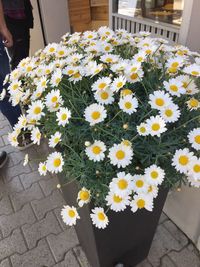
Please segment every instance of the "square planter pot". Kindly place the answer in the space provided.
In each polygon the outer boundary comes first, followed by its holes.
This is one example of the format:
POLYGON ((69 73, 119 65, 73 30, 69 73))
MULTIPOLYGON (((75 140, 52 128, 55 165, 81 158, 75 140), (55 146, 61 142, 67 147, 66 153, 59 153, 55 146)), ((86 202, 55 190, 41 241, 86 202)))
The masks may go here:
MULTIPOLYGON (((81 245, 92 267, 112 267, 121 262, 126 267, 133 267, 145 259, 148 255, 155 232, 167 195, 168 189, 160 187, 158 196, 154 201, 154 207, 153 212, 149 212, 145 209, 139 210, 134 214, 128 207, 124 212, 118 212, 109 211, 108 213, 109 223, 106 229, 101 230, 92 225, 90 217, 91 205, 86 205, 78 211, 79 212, 81 219, 77 221, 75 228, 81 245)), ((77 184, 73 182, 62 188, 63 195, 65 200, 68 205, 76 205, 76 201, 78 190, 77 184)), ((62 183, 63 178, 61 174, 59 177, 62 183)))

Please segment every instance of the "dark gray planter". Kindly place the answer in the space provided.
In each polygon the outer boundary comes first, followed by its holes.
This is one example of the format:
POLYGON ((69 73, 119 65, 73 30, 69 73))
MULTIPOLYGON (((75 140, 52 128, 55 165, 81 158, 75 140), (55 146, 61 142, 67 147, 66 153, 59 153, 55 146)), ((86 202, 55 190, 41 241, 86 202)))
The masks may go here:
MULTIPOLYGON (((149 212, 145 210, 140 210, 133 214, 128 207, 126 211, 117 213, 110 211, 108 212, 109 224, 105 230, 99 230, 93 226, 90 219, 90 212, 91 206, 87 205, 80 209, 79 212, 81 218, 75 227, 80 242, 92 267, 112 267, 119 263, 123 263, 125 267, 130 267, 134 266, 146 258, 148 255, 157 225, 167 196, 168 190, 163 188, 160 188, 158 197, 155 199, 153 212, 149 212)), ((66 186, 62 189, 64 198, 68 205, 75 205, 78 189, 76 183, 73 182, 66 186)), ((61 182, 62 180, 62 176, 60 176, 61 182)))

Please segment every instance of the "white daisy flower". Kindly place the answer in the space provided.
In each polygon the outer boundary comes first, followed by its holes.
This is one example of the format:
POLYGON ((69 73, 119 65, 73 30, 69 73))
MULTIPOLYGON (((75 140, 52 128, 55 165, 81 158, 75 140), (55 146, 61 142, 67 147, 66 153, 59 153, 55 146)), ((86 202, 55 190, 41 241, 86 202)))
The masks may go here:
POLYGON ((150 99, 149 103, 153 109, 161 110, 165 108, 166 107, 171 104, 172 100, 170 96, 168 95, 170 94, 168 94, 163 91, 159 91, 161 90, 157 91, 154 91, 154 93, 149 95, 149 99, 150 99))
POLYGON ((149 211, 152 211, 153 209, 153 198, 149 196, 146 194, 137 194, 139 195, 134 195, 134 197, 130 204, 131 208, 132 213, 133 212, 135 212, 139 209, 143 209, 143 208, 149 211))
POLYGON ((111 90, 114 92, 118 92, 126 83, 126 78, 123 76, 118 76, 120 77, 115 78, 112 83, 111 86, 111 90))
POLYGON ((154 185, 149 185, 147 195, 148 195, 153 198, 156 198, 158 195, 158 187, 154 185))
POLYGON ((193 157, 192 158, 189 163, 188 174, 188 175, 193 177, 194 180, 199 181, 200 181, 200 158, 198 158, 195 156, 193 157))
POLYGON ((167 122, 172 123, 178 120, 180 116, 181 113, 180 112, 178 105, 171 103, 173 104, 171 104, 160 111, 160 114, 163 119, 167 122))
POLYGON ((177 81, 178 80, 182 83, 182 87, 185 88, 186 92, 186 94, 191 95, 193 95, 199 92, 199 91, 193 79, 188 75, 180 75, 177 77, 177 81))
POLYGON ((147 54, 143 51, 139 51, 138 53, 134 55, 133 60, 135 60, 137 62, 141 63, 145 61, 147 56, 147 54))
POLYGON ((47 168, 46 163, 40 162, 39 165, 38 170, 40 175, 43 176, 41 175, 45 176, 47 173, 47 168))
POLYGON ((121 172, 117 173, 117 178, 113 178, 109 185, 110 191, 115 193, 118 196, 123 197, 129 195, 131 193, 133 185, 132 183, 133 177, 128 173, 129 174, 125 174, 125 172, 121 172))
POLYGON ((49 44, 45 47, 44 52, 45 53, 48 55, 50 55, 55 54, 57 49, 58 45, 57 43, 51 43, 49 44))
POLYGON ((60 110, 56 112, 57 119, 55 120, 59 123, 57 124, 60 125, 64 127, 65 125, 69 123, 69 119, 71 118, 71 111, 67 108, 63 108, 63 107, 59 109, 60 110))
POLYGON ((169 72, 171 73, 175 73, 179 68, 183 66, 184 62, 184 58, 179 56, 180 57, 169 58, 166 63, 166 67, 167 67, 169 72))
POLYGON ((167 130, 165 120, 164 122, 163 118, 157 115, 158 116, 152 116, 148 119, 146 121, 148 131, 150 135, 155 136, 155 135, 159 137, 161 134, 162 133, 166 131, 167 130))
POLYGON ((31 140, 32 140, 34 144, 40 145, 41 137, 41 133, 38 127, 34 127, 31 132, 31 140))
POLYGON ((101 90, 96 91, 94 95, 95 98, 99 104, 101 104, 105 105, 113 103, 114 99, 113 95, 113 91, 111 91, 108 87, 107 89, 101 90))
POLYGON ((96 140, 95 141, 92 145, 86 147, 85 151, 87 156, 88 156, 89 159, 95 161, 93 162, 97 162, 102 160, 106 157, 105 156, 104 152, 106 151, 106 147, 104 143, 102 141, 96 140))
POLYGON ((141 78, 143 77, 144 73, 141 67, 141 63, 136 62, 136 63, 128 67, 125 72, 126 77, 129 82, 134 83, 140 81, 141 78))
POLYGON ((84 114, 86 121, 87 121, 91 124, 89 125, 92 126, 103 121, 107 117, 107 113, 104 107, 101 105, 95 103, 93 104, 92 104, 86 108, 84 114))
POLYGON ((168 81, 169 82, 165 81, 163 82, 164 86, 165 89, 172 95, 180 97, 182 95, 180 94, 184 94, 186 93, 186 89, 183 87, 183 83, 176 78, 173 78, 168 81))
POLYGON ((113 48, 113 47, 110 43, 106 42, 102 42, 101 45, 101 51, 104 53, 108 53, 112 52, 113 48))
POLYGON ((57 87, 61 81, 62 79, 62 71, 60 69, 56 69, 52 75, 51 78, 50 82, 52 86, 53 86, 57 87))
POLYGON ((142 123, 136 127, 137 129, 138 134, 142 136, 147 136, 149 133, 147 128, 147 124, 146 123, 142 123))
POLYGON ((113 166, 117 165, 118 168, 122 167, 123 168, 124 168, 130 164, 133 156, 133 151, 131 147, 123 144, 114 144, 109 150, 108 158, 110 158, 110 161, 113 166))
POLYGON ((44 105, 41 100, 37 100, 37 101, 31 103, 31 105, 29 105, 29 107, 27 111, 28 116, 37 121, 38 119, 39 121, 44 114, 43 109, 44 109, 44 105))
POLYGON ((196 110, 200 107, 200 103, 196 98, 192 98, 190 99, 186 102, 189 109, 192 110, 196 110))
POLYGON ((147 183, 145 178, 144 175, 134 175, 133 178, 133 184, 132 182, 133 186, 132 187, 133 191, 139 194, 140 193, 147 193, 149 186, 149 184, 147 183))
POLYGON ((186 174, 188 172, 190 163, 194 157, 194 156, 193 152, 190 152, 188 148, 186 148, 177 150, 176 151, 172 159, 172 167, 173 165, 178 172, 186 174))
POLYGON ((200 179, 196 179, 192 176, 188 176, 187 179, 191 186, 198 188, 200 188, 200 179))
POLYGON ((200 128, 197 128, 193 129, 193 130, 189 132, 188 136, 189 142, 190 142, 192 147, 197 150, 200 150, 200 128))
POLYGON ((78 200, 78 204, 81 208, 84 204, 86 204, 90 202, 91 195, 90 190, 89 190, 84 187, 78 192, 77 202, 78 200))
POLYGON ((51 135, 51 137, 49 139, 49 147, 53 147, 54 148, 60 141, 61 143, 62 138, 61 140, 61 133, 57 131, 55 134, 51 135))
POLYGON ((12 146, 17 147, 19 145, 18 138, 18 132, 16 131, 11 132, 13 133, 8 133, 8 140, 12 146))
POLYGON ((50 112, 57 111, 59 108, 62 103, 63 105, 63 101, 59 90, 50 90, 52 91, 48 93, 45 98, 45 103, 50 112))
POLYGON ((162 169, 158 166, 154 164, 150 166, 151 167, 146 168, 144 172, 145 172, 145 178, 147 182, 148 183, 150 184, 148 185, 153 185, 158 186, 156 185, 161 185, 165 177, 165 173, 163 169, 162 169))
POLYGON ((124 195, 126 196, 121 197, 115 194, 114 192, 110 191, 106 197, 107 205, 110 206, 110 209, 116 212, 123 211, 127 208, 126 207, 130 204, 130 199, 129 195, 124 195))
POLYGON ((124 89, 120 91, 120 96, 121 98, 126 96, 128 95, 132 95, 135 94, 131 91, 133 90, 128 89, 124 89))
POLYGON ((134 97, 130 96, 132 95, 127 95, 127 96, 120 98, 119 105, 120 109, 129 114, 130 115, 135 112, 137 111, 138 105, 138 100, 134 97))
POLYGON ((199 77, 200 75, 200 65, 193 63, 195 64, 191 64, 183 69, 183 72, 187 74, 191 75, 195 77, 199 77))
POLYGON ((108 88, 109 87, 111 83, 111 79, 108 77, 101 77, 103 78, 99 78, 92 86, 92 90, 95 91, 104 90, 108 88))
POLYGON ((104 211, 104 209, 99 207, 94 207, 96 208, 92 209, 92 213, 90 215, 91 218, 93 223, 97 228, 102 229, 106 228, 106 227, 108 224, 109 223, 108 218, 104 211))
POLYGON ((6 89, 4 87, 0 95, 0 101, 1 101, 5 98, 6 94, 6 89))
POLYGON ((104 55, 100 57, 100 60, 105 63, 110 64, 114 64, 119 62, 119 56, 118 55, 108 54, 104 54, 104 55))
POLYGON ((53 173, 63 172, 62 171, 64 163, 64 161, 61 153, 59 152, 54 152, 52 153, 48 156, 46 163, 47 169, 47 170, 53 173))
POLYGON ((18 123, 17 124, 19 128, 25 128, 27 124, 28 120, 27 122, 27 117, 23 114, 19 116, 21 117, 18 118, 18 123))
POLYGON ((61 211, 61 216, 63 220, 63 221, 66 225, 73 226, 71 225, 76 225, 77 218, 78 219, 80 219, 80 217, 78 213, 76 208, 72 206, 73 207, 71 207, 67 205, 68 206, 64 206, 61 211))

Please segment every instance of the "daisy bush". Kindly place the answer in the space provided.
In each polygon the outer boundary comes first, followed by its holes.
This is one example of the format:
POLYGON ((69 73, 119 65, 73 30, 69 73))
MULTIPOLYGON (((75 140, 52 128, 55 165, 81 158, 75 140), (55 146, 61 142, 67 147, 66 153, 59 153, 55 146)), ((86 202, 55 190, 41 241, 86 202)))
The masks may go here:
MULTIPOLYGON (((147 32, 142 32, 135 36, 123 30, 114 31, 102 26, 98 31, 91 31, 64 35, 60 43, 53 43, 38 52, 32 57, 22 60, 16 69, 6 78, 7 92, 13 105, 20 103, 24 109, 24 113, 20 118, 9 138, 12 145, 17 146, 19 136, 25 132, 30 132, 32 141, 39 146, 43 136, 48 138, 49 147, 54 149, 43 162, 39 162, 38 170, 40 174, 64 172, 65 181, 59 187, 65 186, 69 183, 76 180, 79 187, 77 198, 77 207, 64 206, 61 213, 66 224, 74 225, 79 217, 78 208, 92 201, 94 207, 91 211, 91 221, 99 228, 105 228, 109 222, 107 211, 112 210, 119 213, 129 207, 133 213, 140 209, 153 210, 153 204, 161 184, 169 188, 186 183, 196 187, 200 187, 200 128, 199 123, 200 115, 199 111, 200 103, 199 97, 200 55, 190 51, 184 46, 169 46, 165 40, 158 38, 151 38, 147 32)), ((2 97, 7 93, 3 90, 2 97)))

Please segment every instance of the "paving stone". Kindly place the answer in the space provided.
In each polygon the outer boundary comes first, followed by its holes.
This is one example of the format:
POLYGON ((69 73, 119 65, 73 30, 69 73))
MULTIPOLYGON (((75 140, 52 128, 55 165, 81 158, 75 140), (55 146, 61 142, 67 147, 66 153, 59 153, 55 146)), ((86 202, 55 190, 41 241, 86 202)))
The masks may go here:
POLYGON ((13 177, 20 175, 24 173, 29 173, 31 170, 29 166, 28 165, 24 166, 23 167, 23 163, 16 165, 9 168, 6 168, 3 175, 4 175, 4 179, 5 183, 7 183, 11 181, 13 177))
POLYGON ((163 225, 171 234, 181 245, 182 247, 188 244, 188 239, 183 233, 183 232, 179 230, 177 226, 169 220, 163 223, 163 225))
POLYGON ((149 260, 145 260, 143 261, 134 267, 152 267, 152 265, 147 261, 149 260))
POLYGON ((1 126, 2 122, 0 125, 1 132, 1 136, 4 135, 5 135, 12 131, 10 127, 11 126, 5 125, 5 126, 1 128, 1 126))
POLYGON ((166 255, 163 257, 162 256, 161 263, 161 267, 177 267, 171 259, 166 255))
POLYGON ((175 251, 171 251, 168 255, 176 265, 176 266, 181 267, 199 267, 200 265, 200 257, 198 256, 193 252, 192 252, 186 248, 188 247, 185 248, 179 252, 175 251))
POLYGON ((49 244, 51 250, 56 260, 56 262, 58 262, 64 259, 64 256, 66 252, 75 246, 78 245, 78 239, 75 231, 73 227, 71 227, 58 235, 54 235, 52 234, 47 237, 47 240, 49 244))
POLYGON ((17 212, 10 215, 4 215, 0 216, 0 228, 4 237, 9 235, 13 229, 15 229, 27 223, 27 224, 31 224, 35 222, 35 220, 36 220, 32 210, 29 204, 26 204, 21 210, 17 212))
POLYGON ((49 178, 51 179, 45 180, 40 180, 40 182, 39 183, 46 197, 47 196, 49 195, 57 188, 58 180, 56 176, 54 177, 49 178))
POLYGON ((36 215, 38 219, 40 219, 44 218, 44 217, 47 212, 52 210, 63 205, 64 203, 63 197, 62 197, 61 193, 57 190, 55 190, 51 195, 47 196, 47 197, 40 200, 36 200, 32 201, 32 206, 36 215))
MULTIPOLYGON (((15 229, 12 234, 8 237, 0 241, 0 261, 5 258, 8 257, 13 254, 16 253, 22 254, 23 253, 27 251, 26 246, 21 233, 20 229, 15 229)), ((17 266, 19 267, 19 265, 17 266)))
POLYGON ((4 196, 3 196, 0 201, 0 215, 4 215, 11 214, 13 211, 12 205, 10 199, 8 195, 4 196))
POLYGON ((83 250, 81 247, 82 246, 76 246, 78 247, 74 247, 73 250, 76 256, 78 261, 81 266, 82 267, 91 267, 91 265, 89 263, 83 250))
POLYGON ((53 265, 54 265, 55 262, 48 246, 46 240, 42 239, 44 240, 39 241, 37 247, 31 250, 30 250, 22 255, 15 255, 11 256, 11 260, 13 267, 49 267, 53 265))
MULTIPOLYGON (((66 252, 65 259, 59 263, 58 263, 53 267, 80 267, 80 266, 75 257, 72 251, 70 250, 67 254, 66 252)), ((89 267, 88 265, 87 267, 89 267)))
POLYGON ((59 222, 62 229, 64 230, 70 227, 68 226, 64 223, 62 218, 61 215, 61 207, 54 209, 54 211, 53 211, 56 217, 59 222))
POLYGON ((3 151, 4 149, 8 154, 9 155, 14 152, 19 152, 19 149, 10 145, 7 145, 3 147, 3 151))
POLYGON ((44 197, 43 194, 43 193, 38 183, 35 183, 29 188, 21 192, 17 193, 12 193, 11 196, 11 200, 13 204, 15 211, 19 210, 25 204, 30 202, 34 200, 38 200, 44 197))
POLYGON ((51 212, 47 214, 47 215, 44 219, 35 223, 31 225, 26 225, 22 226, 22 230, 23 232, 29 248, 30 249, 36 246, 37 241, 46 236, 50 234, 57 234, 61 232, 62 231, 60 226, 55 216, 52 212, 51 212))
POLYGON ((0 267, 11 267, 11 265, 9 259, 7 259, 3 260, 0 264, 0 267))
POLYGON ((6 184, 4 184, 2 179, 0 179, 0 198, 2 198, 4 196, 13 192, 18 192, 23 191, 23 187, 18 176, 15 177, 11 180, 12 181, 6 184))
MULTIPOLYGON (((0 129, 2 129, 6 127, 8 127, 10 130, 11 128, 7 120, 2 120, 4 121, 1 121, 0 125, 0 129)), ((2 132, 1 131, 1 134, 2 136, 6 134, 2 134, 2 132)))
POLYGON ((8 140, 8 135, 6 134, 7 135, 3 135, 2 138, 5 145, 9 145, 10 143, 8 140))
POLYGON ((162 212, 159 220, 159 224, 160 224, 168 220, 169 220, 169 219, 164 212, 162 212))
POLYGON ((27 152, 23 151, 18 151, 20 150, 16 151, 15 151, 9 154, 9 156, 12 160, 14 165, 22 164, 23 166, 24 157, 26 153, 27 155, 27 152))
POLYGON ((35 172, 32 172, 28 174, 24 174, 20 175, 20 179, 25 189, 29 188, 32 184, 37 182, 41 180, 42 179, 48 179, 51 177, 49 176, 42 177, 40 176, 38 171, 33 171, 35 172))
POLYGON ((160 265, 160 258, 172 250, 180 250, 182 249, 182 245, 177 241, 165 227, 162 224, 157 227, 156 235, 155 233, 154 239, 149 253, 148 259, 151 264, 155 267, 161 266, 160 265))

